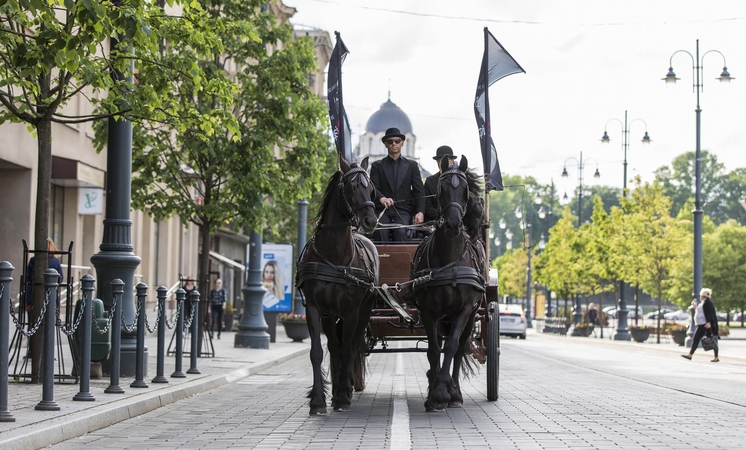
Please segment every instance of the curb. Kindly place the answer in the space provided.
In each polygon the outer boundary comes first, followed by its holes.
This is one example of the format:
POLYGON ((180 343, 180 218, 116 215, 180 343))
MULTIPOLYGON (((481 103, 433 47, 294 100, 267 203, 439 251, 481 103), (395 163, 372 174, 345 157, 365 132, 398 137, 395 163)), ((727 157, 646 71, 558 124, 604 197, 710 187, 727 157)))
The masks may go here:
POLYGON ((4 450, 31 450, 50 446, 101 429, 154 410, 169 404, 225 385, 240 379, 268 369, 278 364, 308 353, 308 348, 301 348, 276 359, 257 364, 251 364, 221 375, 213 375, 149 393, 142 393, 123 400, 94 407, 83 412, 74 413, 75 417, 61 416, 53 419, 36 422, 9 432, 9 434, 16 434, 0 441, 0 447, 4 450), (28 427, 38 428, 34 430, 27 430, 28 427))

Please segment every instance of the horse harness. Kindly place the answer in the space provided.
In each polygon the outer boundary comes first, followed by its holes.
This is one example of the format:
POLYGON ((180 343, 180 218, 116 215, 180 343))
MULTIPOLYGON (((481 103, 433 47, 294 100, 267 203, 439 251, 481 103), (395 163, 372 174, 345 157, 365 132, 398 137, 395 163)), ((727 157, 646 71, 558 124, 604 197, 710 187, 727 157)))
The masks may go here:
MULTIPOLYGON (((454 188, 458 187, 462 181, 466 187, 466 198, 468 204, 469 194, 469 189, 467 179, 465 173, 458 169, 457 165, 453 165, 450 169, 442 173, 439 178, 438 187, 438 199, 440 196, 440 181, 449 176, 452 176, 451 183, 454 188)), ((445 220, 444 217, 444 213, 450 208, 457 208, 462 220, 466 214, 466 205, 462 206, 459 202, 449 202, 442 210, 439 200, 438 203, 438 214, 437 227, 442 226, 445 220)))
POLYGON ((300 289, 305 282, 311 280, 317 280, 341 284, 358 286, 373 291, 376 287, 375 282, 377 281, 374 266, 374 257, 364 245, 362 241, 353 234, 353 254, 348 265, 338 265, 331 262, 318 251, 316 244, 316 236, 312 237, 301 253, 298 260, 296 276, 296 287, 300 289), (310 248, 322 262, 302 262, 306 257, 310 248), (358 255, 363 263, 364 268, 355 267, 352 265, 358 255))

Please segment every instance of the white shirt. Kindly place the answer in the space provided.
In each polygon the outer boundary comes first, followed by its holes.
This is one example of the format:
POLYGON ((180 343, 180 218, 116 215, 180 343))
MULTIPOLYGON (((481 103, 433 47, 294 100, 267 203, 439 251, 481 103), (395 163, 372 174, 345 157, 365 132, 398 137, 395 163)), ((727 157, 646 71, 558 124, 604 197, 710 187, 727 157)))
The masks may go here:
POLYGON ((703 301, 700 301, 696 309, 695 316, 695 324, 698 325, 705 325, 707 321, 705 315, 703 308, 703 301))

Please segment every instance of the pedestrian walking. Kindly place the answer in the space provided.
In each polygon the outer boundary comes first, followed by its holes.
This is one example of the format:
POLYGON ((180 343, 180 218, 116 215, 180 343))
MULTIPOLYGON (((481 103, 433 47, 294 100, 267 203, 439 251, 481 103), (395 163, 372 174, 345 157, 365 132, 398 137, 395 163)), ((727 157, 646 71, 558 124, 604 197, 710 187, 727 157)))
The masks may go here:
POLYGON ((227 295, 226 291, 222 286, 222 279, 217 279, 214 284, 214 288, 210 291, 209 304, 211 312, 210 333, 211 337, 214 333, 214 327, 217 322, 217 339, 220 339, 220 335, 223 327, 223 314, 227 300, 227 295))
POLYGON ((714 358, 710 362, 719 362, 719 349, 717 343, 719 337, 717 319, 717 314, 711 298, 712 290, 707 288, 703 288, 700 293, 700 297, 699 301, 693 300, 692 304, 695 308, 695 323, 697 327, 694 335, 689 353, 680 355, 685 358, 691 360, 694 353, 699 345, 701 340, 705 335, 714 337, 716 345, 714 347, 714 358))
POLYGON ((595 325, 597 321, 598 314, 594 303, 590 303, 588 309, 587 315, 588 317, 588 321, 591 325, 595 325))

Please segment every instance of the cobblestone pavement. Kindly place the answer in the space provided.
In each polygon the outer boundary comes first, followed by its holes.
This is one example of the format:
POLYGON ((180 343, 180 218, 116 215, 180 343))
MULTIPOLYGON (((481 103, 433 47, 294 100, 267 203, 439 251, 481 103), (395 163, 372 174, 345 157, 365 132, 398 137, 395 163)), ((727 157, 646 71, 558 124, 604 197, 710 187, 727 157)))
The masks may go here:
POLYGON ((551 338, 533 334, 526 340, 503 340, 500 373, 500 399, 496 402, 486 401, 485 370, 463 383, 464 407, 441 413, 426 413, 424 407, 426 355, 406 353, 371 356, 367 389, 354 397, 352 412, 309 417, 305 395, 311 382, 310 363, 304 355, 263 372, 53 447, 57 449, 247 449, 251 448, 326 449, 375 448, 455 449, 460 448, 531 449, 644 449, 741 448, 746 437, 743 419, 746 409, 746 364, 736 359, 710 364, 711 354, 696 353, 694 361, 686 361, 674 352, 653 351, 628 345, 596 345, 583 338, 551 338))

